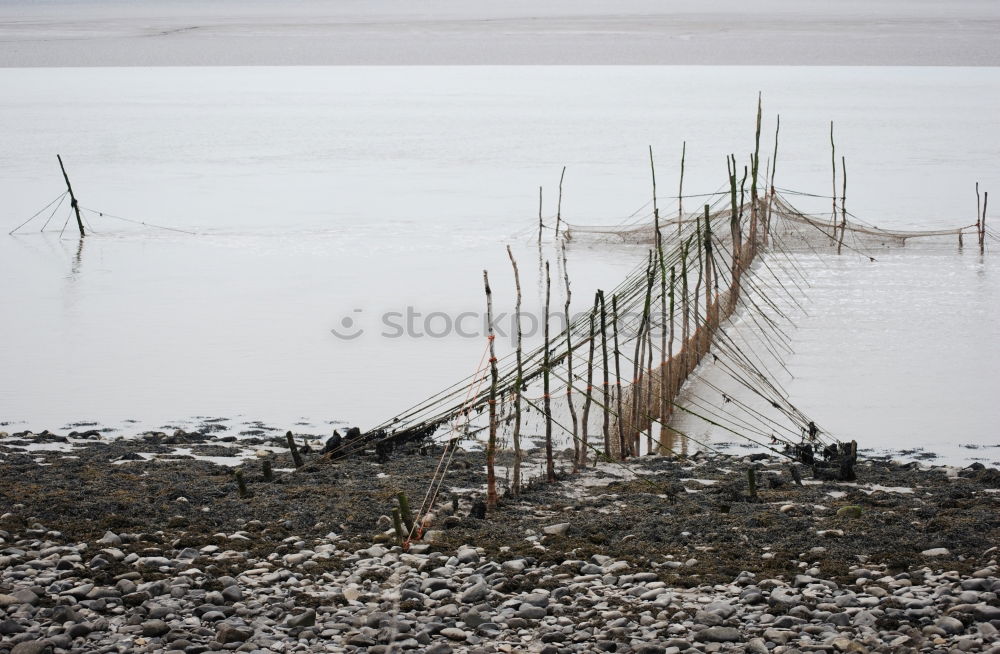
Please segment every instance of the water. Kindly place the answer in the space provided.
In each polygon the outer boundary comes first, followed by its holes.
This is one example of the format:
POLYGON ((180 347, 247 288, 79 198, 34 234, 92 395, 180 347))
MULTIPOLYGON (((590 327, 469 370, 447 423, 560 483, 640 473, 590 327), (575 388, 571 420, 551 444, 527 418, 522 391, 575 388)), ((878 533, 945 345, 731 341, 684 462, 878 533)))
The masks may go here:
MULTIPOLYGON (((482 312, 482 269, 489 268, 499 311, 513 309, 513 286, 504 245, 511 244, 520 260, 529 311, 539 307, 534 244, 539 184, 545 186, 544 215, 551 224, 560 169, 568 166, 562 213, 571 223, 614 224, 630 215, 650 199, 647 144, 654 147, 662 195, 674 194, 681 141, 688 140, 687 191, 711 192, 724 183, 724 155, 751 151, 756 91, 765 93, 765 135, 773 135, 774 112, 782 113, 778 185, 821 193, 829 190, 829 119, 836 122, 838 153, 848 157, 848 207, 882 227, 932 228, 973 222, 976 179, 989 190, 1000 151, 1000 127, 992 113, 1000 98, 1000 68, 592 67, 239 67, 188 68, 2 69, 0 183, 6 233, 64 190, 54 154, 62 153, 83 207, 197 233, 192 236, 88 214, 95 232, 80 249, 71 222, 67 232, 0 237, 1 271, 0 420, 41 430, 87 419, 133 431, 219 415, 236 429, 251 419, 320 432, 336 421, 372 425, 475 370, 483 349, 483 338, 382 338, 384 312, 482 312), (347 316, 365 333, 351 341, 330 334, 347 316)), ((879 448, 928 447, 950 460, 997 459, 996 449, 967 450, 959 445, 997 445, 995 391, 998 279, 990 258, 948 251, 891 253, 873 264, 851 257, 803 261, 813 279, 807 317, 798 320, 786 387, 795 403, 838 436, 879 448)), ((569 247, 575 306, 585 309, 596 286, 611 287, 646 255, 639 248, 579 246, 569 247)))

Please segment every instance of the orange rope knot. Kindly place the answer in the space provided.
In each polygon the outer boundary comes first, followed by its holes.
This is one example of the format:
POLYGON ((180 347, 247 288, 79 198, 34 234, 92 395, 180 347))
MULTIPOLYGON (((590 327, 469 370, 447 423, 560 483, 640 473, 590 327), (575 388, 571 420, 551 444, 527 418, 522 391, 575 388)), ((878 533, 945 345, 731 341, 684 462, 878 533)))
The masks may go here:
POLYGON ((487 337, 488 341, 493 341, 495 338, 495 334, 489 334, 487 337))

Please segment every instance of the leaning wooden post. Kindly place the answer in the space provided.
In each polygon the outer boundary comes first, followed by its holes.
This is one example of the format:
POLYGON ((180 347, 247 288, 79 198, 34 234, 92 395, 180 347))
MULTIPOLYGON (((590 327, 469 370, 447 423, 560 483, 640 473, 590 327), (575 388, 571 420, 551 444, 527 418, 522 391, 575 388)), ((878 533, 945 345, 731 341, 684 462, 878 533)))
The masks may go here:
POLYGON ((672 403, 676 394, 675 379, 676 364, 673 359, 673 345, 675 337, 675 298, 676 276, 676 266, 672 266, 670 275, 669 296, 669 318, 670 322, 667 346, 667 361, 666 365, 667 371, 666 394, 662 402, 661 410, 663 414, 661 418, 661 444, 667 451, 672 452, 674 444, 673 433, 666 425, 669 418, 672 413, 672 403))
POLYGON ((593 379, 593 369, 595 349, 595 319, 598 308, 599 296, 595 294, 594 305, 589 317, 589 347, 586 380, 586 396, 583 408, 581 422, 581 446, 579 452, 579 459, 577 463, 578 467, 585 467, 587 458, 588 436, 589 426, 588 426, 590 410, 593 399, 592 389, 593 379))
POLYGON ((542 241, 542 237, 543 227, 544 227, 542 214, 543 204, 543 187, 539 186, 539 205, 538 218, 539 222, 538 231, 538 240, 539 246, 542 241))
POLYGON ((400 511, 398 507, 393 507, 391 511, 394 530, 400 545, 404 545, 406 541, 407 537, 403 529, 400 511))
POLYGON ((550 339, 550 329, 549 325, 551 286, 549 261, 545 261, 545 291, 544 324, 543 383, 543 402, 545 417, 546 479, 550 484, 556 480, 553 456, 552 431, 552 419, 550 389, 550 374, 551 362, 550 339))
POLYGON ((831 120, 830 127, 831 161, 832 169, 832 204, 833 210, 832 214, 833 218, 833 234, 836 235, 837 223, 836 190, 836 168, 835 153, 836 151, 834 139, 834 124, 831 120))
POLYGON ((774 181, 776 169, 778 149, 778 139, 780 128, 780 113, 777 118, 775 133, 775 139, 773 155, 771 161, 771 169, 769 186, 770 190, 768 199, 767 212, 764 240, 765 246, 768 242, 771 221, 772 207, 775 194, 775 190, 774 181))
POLYGON ((600 322, 602 349, 603 373, 603 429, 604 453, 606 457, 610 457, 610 391, 610 374, 607 329, 607 313, 603 289, 597 291, 600 304, 600 322))
POLYGON ((555 238, 558 239, 561 220, 561 208, 562 192, 564 176, 567 168, 564 166, 561 173, 559 184, 557 207, 556 223, 555 230, 555 238))
POLYGON ((986 225, 986 220, 988 200, 988 192, 984 192, 983 201, 983 206, 981 223, 979 244, 980 246, 980 255, 984 254, 985 247, 986 225))
POLYGON ((86 235, 80 212, 79 205, 70 182, 69 178, 60 155, 57 154, 57 158, 71 199, 71 205, 74 211, 79 231, 81 238, 86 235))
POLYGON ((303 461, 296 445, 292 432, 288 431, 286 434, 286 440, 295 466, 298 468, 303 466, 303 461))
POLYGON ((497 506, 497 496, 495 470, 496 442, 497 428, 497 411, 496 402, 498 379, 497 359, 495 353, 495 337, 493 324, 492 303, 492 294, 488 279, 488 272, 484 270, 483 275, 487 306, 487 321, 491 376, 491 382, 489 394, 489 435, 486 453, 487 481, 487 508, 491 510, 497 506))
POLYGON ((236 469, 234 475, 237 483, 239 495, 240 498, 248 498, 250 495, 244 478, 243 471, 239 469, 236 469))
POLYGON ((842 250, 846 229, 846 186, 847 182, 846 169, 846 162, 844 157, 842 155, 842 178, 841 213, 840 236, 839 236, 837 252, 839 256, 842 250))
POLYGON ((622 394, 620 362, 620 349, 619 344, 618 321, 617 294, 612 294, 612 318, 611 322, 615 364, 615 376, 616 380, 615 385, 616 408, 619 455, 623 461, 626 457, 626 445, 624 429, 623 401, 622 394))
POLYGON ((398 508, 402 519, 408 534, 413 534, 414 532, 415 522, 409 506, 407 495, 401 490, 397 495, 398 508))
POLYGON ((574 381, 573 364, 573 349, 571 335, 572 331, 570 323, 571 290, 568 272, 565 241, 562 245, 562 258, 566 295, 564 310, 564 314, 566 326, 567 370, 567 387, 566 391, 568 407, 571 418, 572 433, 574 453, 574 468, 575 470, 580 457, 578 433, 579 423, 572 394, 574 381))
POLYGON ((983 236, 981 222, 981 199, 979 187, 979 183, 977 181, 975 185, 977 199, 976 220, 977 241, 978 241, 982 253, 983 236))
POLYGON ((755 149, 752 161, 751 178, 751 219, 749 235, 751 252, 749 257, 753 258, 753 252, 756 248, 756 243, 758 224, 758 178, 760 147, 760 142, 762 115, 762 98, 759 92, 758 99, 758 104, 756 120, 755 143, 755 149))
POLYGON ((678 198, 678 239, 680 239, 681 235, 683 219, 683 185, 685 168, 686 148, 686 140, 682 144, 682 152, 678 198))
POLYGON ((514 451, 514 460, 512 476, 512 494, 516 496, 520 493, 521 477, 521 467, 522 455, 520 439, 522 416, 523 367, 522 348, 521 311, 522 294, 517 263, 513 256, 510 246, 508 244, 507 251, 513 268, 516 290, 515 320, 516 326, 516 370, 514 400, 514 423, 512 436, 514 451))
POLYGON ((641 404, 645 380, 644 367, 646 341, 645 332, 649 324, 652 288, 653 282, 653 252, 649 251, 647 269, 647 285, 643 312, 636 340, 635 352, 633 362, 633 383, 631 389, 631 401, 630 414, 631 422, 629 430, 629 444, 632 452, 636 457, 640 454, 641 422, 642 415, 641 404))

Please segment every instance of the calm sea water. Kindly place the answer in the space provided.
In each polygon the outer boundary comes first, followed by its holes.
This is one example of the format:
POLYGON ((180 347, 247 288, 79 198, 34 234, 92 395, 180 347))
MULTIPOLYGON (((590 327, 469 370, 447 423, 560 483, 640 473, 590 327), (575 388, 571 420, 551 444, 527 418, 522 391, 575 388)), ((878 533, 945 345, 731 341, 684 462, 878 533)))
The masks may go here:
MULTIPOLYGON (((71 422, 92 421, 133 431, 208 416, 226 417, 235 430, 251 419, 321 433, 331 420, 372 425, 474 371, 483 350, 482 337, 427 336, 443 329, 443 314, 483 311, 482 269, 489 269, 499 308, 513 309, 513 285, 504 245, 512 244, 526 276, 527 308, 538 307, 536 232, 539 186, 545 186, 543 213, 551 223, 560 171, 567 165, 562 212, 571 223, 615 224, 644 206, 650 197, 647 146, 655 148, 661 195, 675 194, 682 140, 687 142, 686 192, 713 192, 725 181, 725 155, 751 152, 756 92, 763 91, 769 150, 776 112, 782 114, 777 184, 816 193, 829 193, 829 121, 834 120, 838 154, 848 158, 848 208, 879 226, 929 228, 971 223, 975 213, 974 182, 999 189, 1000 127, 993 113, 1000 99, 1000 68, 597 67, 245 68, 2 69, 0 177, 4 234, 0 239, 0 370, 0 422, 56 430, 71 422), (194 233, 170 231, 86 213, 94 232, 81 247, 71 222, 65 233, 4 235, 64 190, 55 154, 62 153, 83 207, 194 233), (383 338, 386 312, 406 313, 409 307, 422 336, 383 338), (348 341, 331 334, 347 317, 362 336, 348 341)), ((836 435, 876 448, 928 448, 948 460, 999 459, 997 391, 1000 280, 991 257, 949 249, 892 252, 874 264, 858 257, 802 257, 811 281, 783 381, 793 401, 836 435)), ((646 255, 640 248, 574 245, 568 251, 576 307, 584 309, 595 287, 610 288, 646 255)), ((825 207, 825 200, 805 200, 805 209, 825 207)), ((49 224, 63 226, 65 204, 49 224)))

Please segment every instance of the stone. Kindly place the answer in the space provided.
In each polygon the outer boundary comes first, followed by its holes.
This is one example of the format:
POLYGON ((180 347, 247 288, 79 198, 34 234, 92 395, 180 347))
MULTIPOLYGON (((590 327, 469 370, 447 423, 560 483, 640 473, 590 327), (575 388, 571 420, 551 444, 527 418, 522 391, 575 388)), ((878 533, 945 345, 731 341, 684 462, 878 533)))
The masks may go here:
POLYGON ((313 609, 309 609, 304 612, 287 618, 287 624, 291 627, 310 627, 315 625, 316 621, 316 611, 313 609))
POLYGON ((927 557, 931 557, 948 556, 950 553, 948 549, 943 547, 933 548, 922 551, 920 555, 927 557))
POLYGON ((447 643, 440 642, 442 643, 436 643, 428 647, 424 650, 426 654, 452 654, 453 650, 447 643))
POLYGON ((959 620, 952 617, 941 617, 933 623, 939 628, 949 634, 959 634, 965 632, 965 625, 959 620))
POLYGON ((468 637, 468 633, 461 629, 453 627, 449 627, 441 630, 440 634, 445 637, 451 640, 460 641, 464 642, 468 637))
POLYGON ((114 533, 110 531, 106 531, 104 535, 97 541, 98 544, 105 545, 117 546, 122 544, 122 540, 119 536, 114 533))
POLYGON ((5 620, 0 623, 0 636, 8 635, 12 635, 17 633, 21 633, 25 631, 25 627, 19 623, 12 620, 5 620))
POLYGON ((246 627, 242 627, 229 623, 223 622, 218 625, 216 634, 216 638, 221 644, 244 642, 251 638, 254 634, 253 630, 246 627))
POLYGON ((224 600, 230 602, 235 602, 242 601, 243 597, 242 590, 237 585, 232 585, 225 588, 220 592, 224 600))
POLYGON ((44 640, 27 641, 19 643, 10 650, 10 654, 47 654, 52 651, 53 647, 52 643, 48 640, 44 640))
POLYGON ((164 635, 170 631, 170 627, 163 620, 157 619, 142 622, 142 636, 155 637, 164 635))
POLYGON ((523 603, 516 612, 516 617, 532 620, 538 620, 543 618, 547 615, 547 611, 545 608, 526 603, 523 603))
POLYGON ((568 523, 559 523, 547 526, 543 528, 543 532, 548 535, 555 536, 565 536, 568 532, 572 524, 568 523))
POLYGON ((730 627, 714 626, 700 631, 695 634, 695 639, 701 642, 713 642, 717 643, 728 642, 738 642, 742 640, 740 632, 737 628, 730 627))
POLYGON ((483 581, 475 584, 463 592, 461 596, 461 602, 468 604, 473 604, 478 603, 486 599, 489 593, 489 588, 483 581))
POLYGON ((836 513, 837 517, 852 519, 860 518, 862 514, 862 507, 855 505, 850 505, 839 508, 836 513))
POLYGON ((518 574, 524 571, 526 564, 523 559, 512 559, 504 562, 501 567, 504 571, 511 573, 518 574))

